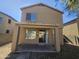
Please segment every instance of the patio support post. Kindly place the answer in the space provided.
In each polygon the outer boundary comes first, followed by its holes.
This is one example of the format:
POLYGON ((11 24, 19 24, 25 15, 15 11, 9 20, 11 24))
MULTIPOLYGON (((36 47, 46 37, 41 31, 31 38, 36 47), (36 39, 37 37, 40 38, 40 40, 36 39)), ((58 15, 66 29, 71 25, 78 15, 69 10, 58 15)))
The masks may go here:
POLYGON ((12 50, 11 48, 12 52, 15 52, 16 48, 17 39, 18 33, 18 26, 16 24, 14 30, 13 35, 12 46, 12 50))
POLYGON ((61 45, 64 45, 63 37, 63 33, 62 30, 63 32, 62 28, 59 28, 59 32, 60 36, 59 35, 61 45))
POLYGON ((59 52, 60 52, 60 45, 59 34, 59 29, 57 28, 55 28, 56 37, 55 41, 56 39, 56 51, 59 52))
POLYGON ((20 27, 19 39, 18 45, 19 44, 24 44, 26 35, 26 28, 22 27, 20 27))
POLYGON ((38 44, 39 41, 39 30, 37 28, 36 33, 36 38, 38 44))

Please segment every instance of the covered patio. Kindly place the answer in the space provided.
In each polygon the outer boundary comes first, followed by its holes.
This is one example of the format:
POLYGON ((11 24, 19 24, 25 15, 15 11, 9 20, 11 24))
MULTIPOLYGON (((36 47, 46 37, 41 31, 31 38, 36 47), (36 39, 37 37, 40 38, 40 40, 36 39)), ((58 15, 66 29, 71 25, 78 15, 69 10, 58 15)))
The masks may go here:
POLYGON ((26 51, 37 52, 59 52, 60 50, 60 42, 59 38, 60 40, 59 35, 59 26, 57 25, 46 24, 32 23, 16 23, 16 25, 14 26, 16 26, 14 31, 13 38, 12 48, 12 52, 16 52, 16 51, 21 52, 25 51, 24 52, 26 51), (29 36, 31 37, 27 37, 28 35, 28 30, 30 30, 33 29, 32 34, 34 34, 29 36), (43 34, 40 34, 41 33, 43 34))

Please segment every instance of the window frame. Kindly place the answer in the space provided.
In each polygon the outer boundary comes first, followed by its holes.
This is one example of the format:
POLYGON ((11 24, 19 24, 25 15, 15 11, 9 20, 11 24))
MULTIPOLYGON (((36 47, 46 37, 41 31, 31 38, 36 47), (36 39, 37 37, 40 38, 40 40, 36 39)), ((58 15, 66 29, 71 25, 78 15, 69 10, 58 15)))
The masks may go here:
POLYGON ((26 20, 32 21, 32 22, 36 21, 37 17, 37 14, 35 13, 26 13, 26 20))

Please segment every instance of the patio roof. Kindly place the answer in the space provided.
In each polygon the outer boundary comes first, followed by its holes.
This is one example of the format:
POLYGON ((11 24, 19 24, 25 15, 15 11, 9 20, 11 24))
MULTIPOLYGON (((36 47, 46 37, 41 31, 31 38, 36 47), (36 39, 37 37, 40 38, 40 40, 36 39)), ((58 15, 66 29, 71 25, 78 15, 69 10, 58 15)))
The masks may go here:
POLYGON ((20 23, 16 23, 17 26, 29 28, 48 28, 59 27, 59 25, 57 24, 47 24, 35 23, 26 23, 22 22, 24 23, 20 22, 22 23, 18 22, 20 23))

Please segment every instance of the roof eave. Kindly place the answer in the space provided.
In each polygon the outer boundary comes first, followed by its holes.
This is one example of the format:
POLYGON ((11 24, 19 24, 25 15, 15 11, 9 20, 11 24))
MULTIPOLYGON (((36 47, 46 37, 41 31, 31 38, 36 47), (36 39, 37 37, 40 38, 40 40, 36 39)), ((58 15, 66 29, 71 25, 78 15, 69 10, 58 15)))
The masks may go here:
POLYGON ((17 22, 17 20, 16 20, 11 16, 5 13, 0 11, 0 13, 1 13, 11 18, 13 18, 11 19, 17 22))
MULTIPOLYGON (((51 7, 47 5, 43 4, 44 5, 49 8, 54 10, 62 14, 63 14, 65 13, 61 11, 56 9, 56 8, 51 7)), ((40 4, 34 4, 36 5, 31 5, 27 7, 24 7, 20 8, 21 10, 32 7, 40 4)))

